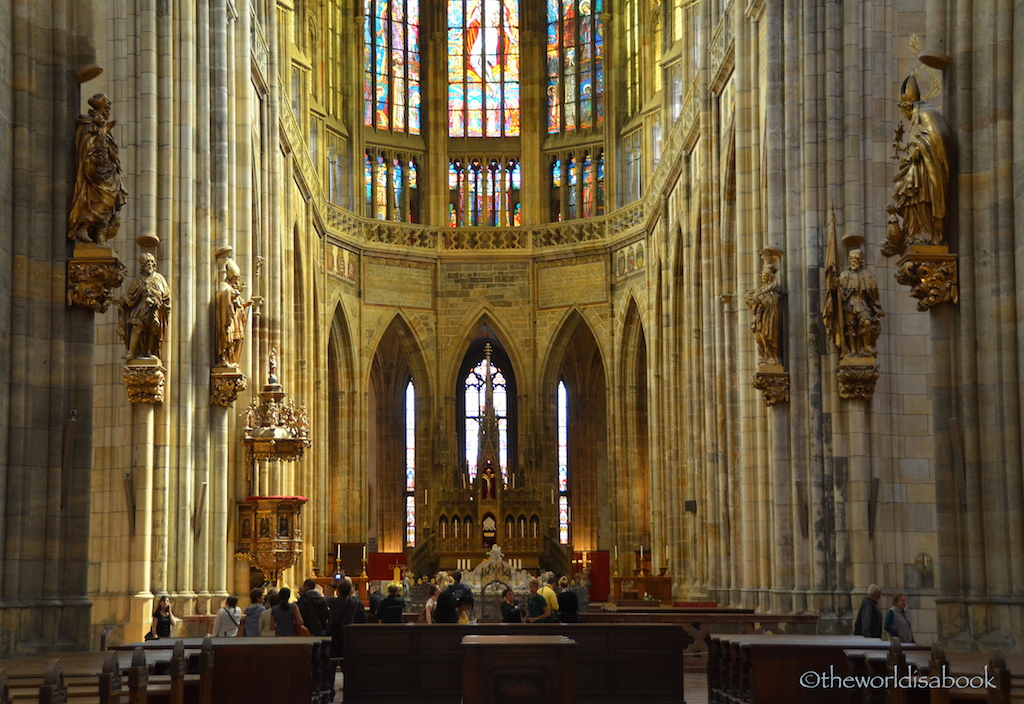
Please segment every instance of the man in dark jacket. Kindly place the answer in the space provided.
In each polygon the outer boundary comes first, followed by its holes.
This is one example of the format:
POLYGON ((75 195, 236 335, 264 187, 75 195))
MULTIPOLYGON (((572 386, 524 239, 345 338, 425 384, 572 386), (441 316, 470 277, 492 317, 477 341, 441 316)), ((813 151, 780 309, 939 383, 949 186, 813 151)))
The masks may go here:
POLYGON ((400 588, 397 584, 393 584, 388 587, 388 596, 383 599, 380 603, 377 614, 378 621, 382 623, 403 623, 404 600, 400 593, 400 588))
POLYGON ((310 578, 305 580, 300 589, 300 594, 297 603, 304 624, 312 636, 319 636, 324 634, 329 621, 329 613, 326 602, 318 590, 315 580, 310 578))
POLYGON ((863 600, 854 625, 853 634, 877 639, 881 637, 883 621, 878 605, 882 593, 879 585, 871 584, 868 589, 868 595, 863 600))

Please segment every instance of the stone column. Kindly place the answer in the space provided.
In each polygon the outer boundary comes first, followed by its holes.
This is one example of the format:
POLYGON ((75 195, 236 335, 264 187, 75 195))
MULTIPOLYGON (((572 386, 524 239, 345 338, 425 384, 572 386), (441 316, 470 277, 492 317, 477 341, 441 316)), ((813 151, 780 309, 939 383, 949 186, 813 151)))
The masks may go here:
POLYGON ((125 626, 125 640, 141 640, 151 621, 153 608, 152 555, 155 420, 156 408, 152 403, 140 402, 132 405, 134 455, 131 476, 134 502, 131 520, 134 524, 134 536, 132 540, 132 561, 130 566, 132 599, 130 605, 131 612, 125 626))

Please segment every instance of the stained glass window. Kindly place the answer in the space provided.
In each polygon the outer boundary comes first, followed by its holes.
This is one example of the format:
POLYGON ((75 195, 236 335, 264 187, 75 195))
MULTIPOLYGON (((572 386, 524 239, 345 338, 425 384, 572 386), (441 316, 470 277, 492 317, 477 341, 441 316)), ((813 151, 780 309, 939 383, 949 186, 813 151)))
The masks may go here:
POLYGON ((416 457, 415 418, 415 388, 411 379, 406 387, 405 398, 405 435, 406 457, 406 538, 408 546, 415 546, 415 461, 416 457))
POLYGON ((552 158, 550 169, 550 216, 552 222, 583 217, 588 218, 604 214, 604 168, 603 149, 584 149, 578 157, 570 153, 552 158))
POLYGON ((419 0, 364 0, 364 124, 379 129, 420 135, 420 104, 421 100, 419 42, 419 0))
POLYGON ((517 226, 521 224, 519 195, 521 187, 519 160, 514 158, 504 159, 492 158, 487 160, 474 158, 464 161, 459 158, 452 158, 449 163, 448 185, 449 189, 449 223, 450 227, 475 226, 517 226))
POLYGON ((449 137, 489 137, 516 136, 520 135, 519 0, 448 0, 448 101, 449 137))
POLYGON ((547 0, 548 133, 595 127, 603 121, 604 82, 602 0, 547 0))
POLYGON ((626 64, 625 68, 626 80, 626 106, 628 115, 633 115, 640 110, 642 100, 641 96, 640 81, 641 68, 640 63, 641 46, 640 27, 640 0, 625 0, 624 16, 625 28, 625 50, 626 64))
POLYGON ((569 508, 568 485, 568 395, 565 383, 561 380, 558 385, 557 394, 558 459, 559 525, 560 542, 566 545, 569 541, 569 508))
MULTIPOLYGON (((479 435, 486 411, 486 384, 487 362, 483 358, 469 373, 465 379, 465 451, 470 483, 475 479, 480 448, 479 435)), ((492 361, 490 367, 493 390, 494 413, 498 423, 498 462, 500 466, 503 482, 507 484, 508 428, 508 409, 507 384, 503 373, 492 361)))
POLYGON ((383 220, 419 222, 418 162, 402 154, 395 154, 390 151, 368 148, 364 160, 364 177, 366 181, 365 199, 366 203, 365 210, 367 217, 383 220))

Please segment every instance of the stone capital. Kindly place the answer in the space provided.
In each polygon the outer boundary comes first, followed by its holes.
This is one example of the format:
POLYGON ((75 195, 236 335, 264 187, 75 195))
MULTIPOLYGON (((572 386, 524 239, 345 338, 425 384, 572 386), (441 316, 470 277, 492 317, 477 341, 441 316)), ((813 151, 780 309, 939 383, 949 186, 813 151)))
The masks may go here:
POLYGON ((128 388, 129 401, 134 404, 140 404, 144 403, 153 404, 162 403, 164 399, 164 383, 166 376, 166 369, 157 357, 149 359, 132 359, 123 368, 122 378, 128 388))
POLYGON ((917 245, 911 247, 909 252, 898 260, 895 275, 896 282, 911 287, 910 295, 918 300, 917 309, 923 312, 943 303, 958 304, 958 258, 956 253, 949 253, 947 245, 937 246, 917 245))
POLYGON ((753 387, 761 391, 765 406, 770 406, 789 401, 789 376, 787 372, 781 371, 781 365, 763 365, 765 366, 778 367, 778 371, 768 371, 761 368, 753 377, 753 387))
POLYGON ((85 243, 77 243, 72 258, 68 260, 67 289, 67 302, 69 306, 78 305, 100 313, 105 313, 112 299, 113 291, 121 286, 128 273, 126 268, 117 258, 110 247, 85 243))
POLYGON ((839 383, 840 397, 844 399, 859 399, 868 400, 872 397, 876 382, 879 377, 879 369, 873 358, 861 358, 846 358, 841 361, 837 371, 837 376, 839 383))
POLYGON ((211 404, 219 406, 228 407, 236 401, 239 394, 247 388, 247 377, 239 371, 237 367, 216 367, 211 370, 210 383, 211 404))

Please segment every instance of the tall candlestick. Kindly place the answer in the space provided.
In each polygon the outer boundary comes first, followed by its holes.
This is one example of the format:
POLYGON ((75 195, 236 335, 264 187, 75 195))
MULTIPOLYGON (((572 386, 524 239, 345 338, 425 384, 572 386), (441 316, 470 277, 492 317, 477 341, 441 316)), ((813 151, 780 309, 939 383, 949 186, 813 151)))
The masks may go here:
POLYGON ((336 559, 340 561, 341 553, 341 545, 337 543, 336 548, 336 559))
POLYGON ((644 551, 643 546, 644 545, 640 544, 640 551, 639 549, 640 555, 640 560, 642 563, 644 556, 644 551))
POLYGON ((618 548, 617 543, 614 547, 614 558, 617 562, 618 558, 618 548))
POLYGON ((362 547, 362 559, 365 560, 367 559, 367 546, 365 545, 363 546, 362 547))
POLYGON ((665 564, 667 567, 669 560, 669 546, 667 543, 665 546, 665 564))

